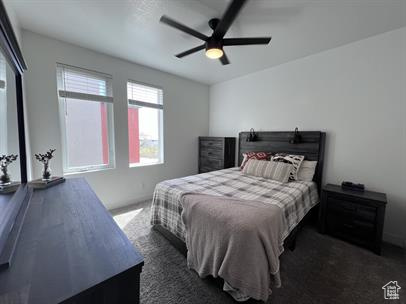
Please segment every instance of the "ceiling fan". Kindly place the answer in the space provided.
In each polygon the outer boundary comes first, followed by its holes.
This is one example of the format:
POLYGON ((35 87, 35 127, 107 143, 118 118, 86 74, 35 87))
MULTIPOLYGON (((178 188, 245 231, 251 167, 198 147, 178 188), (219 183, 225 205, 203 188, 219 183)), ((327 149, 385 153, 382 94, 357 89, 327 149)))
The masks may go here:
POLYGON ((205 53, 208 58, 215 59, 219 59, 224 66, 230 63, 223 49, 224 46, 251 45, 265 45, 269 43, 272 37, 231 38, 224 38, 225 35, 237 16, 239 12, 247 0, 233 0, 228 7, 221 19, 216 18, 210 19, 208 23, 213 32, 211 36, 209 37, 195 30, 172 19, 164 15, 160 19, 161 22, 204 41, 204 44, 198 46, 178 54, 174 56, 181 58, 199 51, 205 49, 205 53))

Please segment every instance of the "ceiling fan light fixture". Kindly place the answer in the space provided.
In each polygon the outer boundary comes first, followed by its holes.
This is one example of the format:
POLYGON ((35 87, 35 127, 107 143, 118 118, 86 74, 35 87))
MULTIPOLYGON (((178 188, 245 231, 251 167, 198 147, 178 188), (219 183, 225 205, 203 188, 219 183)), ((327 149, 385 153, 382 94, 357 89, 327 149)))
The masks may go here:
POLYGON ((206 51, 205 53, 208 58, 213 59, 218 59, 222 57, 224 53, 222 47, 222 43, 219 41, 212 38, 213 39, 209 39, 206 43, 206 51))
POLYGON ((222 49, 220 48, 211 48, 206 50, 206 56, 211 59, 217 59, 222 57, 224 53, 222 49))

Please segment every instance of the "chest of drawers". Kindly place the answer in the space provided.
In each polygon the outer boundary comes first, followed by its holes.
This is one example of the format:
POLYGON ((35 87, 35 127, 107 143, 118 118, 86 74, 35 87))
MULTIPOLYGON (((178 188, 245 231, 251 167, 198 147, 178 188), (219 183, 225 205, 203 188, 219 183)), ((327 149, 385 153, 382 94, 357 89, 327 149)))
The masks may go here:
POLYGON ((202 173, 229 168, 235 166, 235 151, 236 139, 231 137, 199 137, 199 173, 202 173))

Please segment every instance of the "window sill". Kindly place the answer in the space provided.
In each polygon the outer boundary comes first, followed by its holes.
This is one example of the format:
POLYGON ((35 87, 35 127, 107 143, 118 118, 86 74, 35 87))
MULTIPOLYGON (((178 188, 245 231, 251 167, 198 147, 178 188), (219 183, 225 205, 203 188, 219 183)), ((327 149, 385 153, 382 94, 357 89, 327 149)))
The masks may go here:
POLYGON ((64 172, 64 176, 74 175, 81 174, 91 173, 110 170, 116 169, 113 167, 104 167, 102 168, 92 168, 80 170, 74 171, 66 171, 64 172))
POLYGON ((155 163, 135 163, 129 164, 129 168, 144 167, 151 166, 162 165, 165 163, 163 162, 157 162, 155 163))

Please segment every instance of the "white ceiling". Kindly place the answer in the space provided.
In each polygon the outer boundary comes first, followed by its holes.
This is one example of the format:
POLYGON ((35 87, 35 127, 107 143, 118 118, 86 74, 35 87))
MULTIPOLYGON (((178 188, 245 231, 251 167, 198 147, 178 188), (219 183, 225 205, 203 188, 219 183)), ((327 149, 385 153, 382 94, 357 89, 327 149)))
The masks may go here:
POLYGON ((206 22, 211 18, 221 16, 230 1, 224 0, 7 0, 7 4, 13 8, 21 26, 25 29, 85 47, 97 51, 209 84, 220 82, 280 64, 394 29, 406 26, 406 0, 250 0, 234 23, 226 37, 243 37, 269 35, 273 37, 269 46, 224 47, 232 64, 223 67, 218 61, 206 58, 203 51, 181 59, 174 58, 175 54, 201 44, 199 40, 159 23, 159 18, 165 14, 208 35, 212 33, 206 22))

